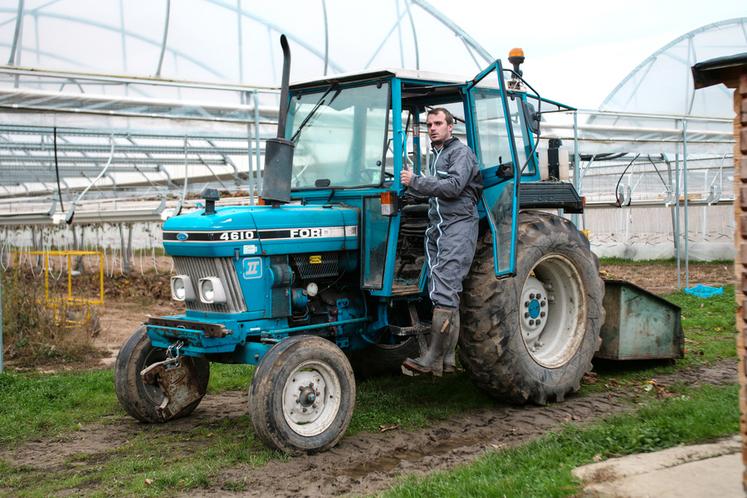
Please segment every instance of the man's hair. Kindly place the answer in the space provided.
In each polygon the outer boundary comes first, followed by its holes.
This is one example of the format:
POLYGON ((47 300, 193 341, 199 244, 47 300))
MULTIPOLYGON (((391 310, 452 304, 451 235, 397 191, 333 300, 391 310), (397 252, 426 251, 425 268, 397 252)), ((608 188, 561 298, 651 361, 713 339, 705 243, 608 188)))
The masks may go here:
POLYGON ((428 110, 427 115, 434 115, 442 112, 445 116, 445 120, 448 125, 454 125, 454 118, 450 111, 445 108, 441 107, 436 107, 428 110))

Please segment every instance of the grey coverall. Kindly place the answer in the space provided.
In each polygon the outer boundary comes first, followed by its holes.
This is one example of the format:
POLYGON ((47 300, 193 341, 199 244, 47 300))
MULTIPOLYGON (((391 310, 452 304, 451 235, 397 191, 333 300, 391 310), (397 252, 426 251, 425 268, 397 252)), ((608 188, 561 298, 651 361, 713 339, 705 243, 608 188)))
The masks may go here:
POLYGON ((475 156, 471 149, 454 137, 446 140, 440 150, 434 149, 430 166, 431 176, 416 175, 412 177, 409 188, 417 194, 423 196, 429 196, 429 225, 425 235, 426 256, 429 269, 428 292, 433 305, 450 308, 458 308, 462 282, 469 270, 474 256, 478 234, 478 217, 476 205, 482 190, 482 180, 475 156))

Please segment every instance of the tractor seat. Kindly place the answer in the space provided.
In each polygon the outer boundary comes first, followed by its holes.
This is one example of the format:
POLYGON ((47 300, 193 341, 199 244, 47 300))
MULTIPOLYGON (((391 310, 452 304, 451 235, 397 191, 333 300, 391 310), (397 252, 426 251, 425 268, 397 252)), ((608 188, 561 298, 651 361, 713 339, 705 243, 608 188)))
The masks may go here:
POLYGON ((428 224, 428 213, 429 205, 427 204, 410 204, 406 205, 401 208, 402 220, 401 218, 400 234, 404 236, 418 237, 422 237, 424 234, 428 224))
POLYGON ((402 207, 401 212, 403 217, 412 218, 427 218, 429 206, 426 202, 426 204, 412 204, 406 205, 402 207))

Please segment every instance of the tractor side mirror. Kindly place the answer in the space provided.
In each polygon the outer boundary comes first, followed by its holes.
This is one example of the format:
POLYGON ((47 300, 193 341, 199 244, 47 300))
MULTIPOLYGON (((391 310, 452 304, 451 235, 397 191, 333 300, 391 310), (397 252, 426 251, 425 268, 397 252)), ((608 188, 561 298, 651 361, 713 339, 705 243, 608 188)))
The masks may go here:
POLYGON ((530 130, 536 135, 540 136, 540 128, 541 114, 537 112, 532 104, 527 102, 522 102, 522 108, 524 116, 525 121, 529 127, 530 130))

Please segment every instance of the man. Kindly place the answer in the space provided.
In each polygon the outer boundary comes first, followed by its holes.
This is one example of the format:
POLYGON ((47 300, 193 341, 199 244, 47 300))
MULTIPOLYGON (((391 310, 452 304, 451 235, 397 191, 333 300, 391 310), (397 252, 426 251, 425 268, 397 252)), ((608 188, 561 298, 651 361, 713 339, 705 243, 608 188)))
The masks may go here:
POLYGON ((478 217, 476 205, 482 190, 482 180, 474 153, 464 144, 452 136, 454 121, 452 114, 445 108, 435 108, 428 111, 426 124, 432 147, 432 157, 429 176, 416 175, 408 169, 402 170, 400 182, 416 194, 429 197, 429 225, 425 235, 425 241, 428 270, 428 293, 434 307, 433 312, 430 343, 427 350, 415 359, 408 358, 402 365, 403 374, 412 375, 430 373, 436 376, 456 371, 455 353, 459 332, 459 294, 474 257, 478 233, 478 217))

